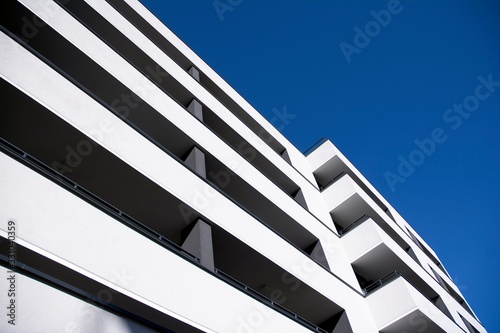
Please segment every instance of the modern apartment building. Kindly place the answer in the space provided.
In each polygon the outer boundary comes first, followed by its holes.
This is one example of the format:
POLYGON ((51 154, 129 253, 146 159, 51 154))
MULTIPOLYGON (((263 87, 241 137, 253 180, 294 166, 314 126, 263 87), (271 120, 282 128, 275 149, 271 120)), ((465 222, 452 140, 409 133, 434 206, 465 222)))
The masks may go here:
POLYGON ((426 332, 486 332, 431 248, 329 140, 321 140, 305 153, 299 151, 203 61, 137 0, 8 0, 0 4, 0 91, 2 104, 0 127, 0 265, 1 332, 342 332, 367 333, 426 332))

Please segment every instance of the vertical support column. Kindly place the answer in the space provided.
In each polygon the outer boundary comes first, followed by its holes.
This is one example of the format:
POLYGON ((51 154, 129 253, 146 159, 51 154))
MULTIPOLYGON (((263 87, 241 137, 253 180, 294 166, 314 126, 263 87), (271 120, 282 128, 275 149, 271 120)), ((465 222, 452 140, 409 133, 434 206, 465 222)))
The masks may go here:
POLYGON ((446 284, 440 275, 429 265, 429 267, 432 271, 434 275, 435 276, 438 283, 448 292, 450 292, 446 284))
POLYGON ((420 262, 417 257, 412 247, 410 245, 406 251, 410 257, 412 257, 416 262, 420 264, 420 262))
POLYGON ((206 178, 206 172, 205 155, 200 149, 195 146, 191 149, 191 151, 190 152, 184 160, 184 161, 188 167, 189 167, 198 174, 204 178, 206 178))
POLYGON ((183 232, 187 234, 181 246, 184 250, 200 259, 201 265, 214 272, 214 259, 211 226, 199 218, 196 222, 186 228, 183 232))
POLYGON ((330 270, 330 268, 320 241, 321 240, 317 240, 317 241, 304 250, 306 251, 305 252, 310 255, 311 259, 312 258, 329 270, 330 270))
POLYGON ((454 320, 452 315, 448 309, 442 298, 439 295, 437 298, 433 299, 433 302, 438 309, 439 309, 447 316, 452 320, 454 320))
POLYGON ((203 122, 203 109, 201 103, 200 103, 195 99, 194 98, 188 106, 187 105, 187 110, 193 115, 201 121, 203 122))
POLYGON ((287 163, 291 164, 291 160, 288 153, 286 149, 284 149, 280 154, 282 158, 286 161, 287 161, 287 163))
POLYGON ((191 66, 188 71, 188 72, 196 81, 200 82, 200 74, 198 70, 193 66, 191 66))
POLYGON ((338 321, 335 327, 332 332, 333 333, 351 333, 353 332, 350 324, 347 317, 346 311, 343 311, 343 312, 338 321))
POLYGON ((408 228, 406 228, 408 232, 410 237, 413 241, 421 250, 425 252, 420 242, 413 234, 408 228))
POLYGON ((294 200, 300 204, 300 205, 306 209, 308 209, 307 204, 305 200, 305 198, 301 189, 299 187, 299 190, 293 194, 293 196, 294 200))
POLYGON ((474 333, 479 333, 479 331, 474 327, 473 327, 471 323, 469 323, 459 312, 459 315, 462 320, 467 328, 469 332, 474 333))
POLYGON ((352 329, 348 320, 347 315, 345 310, 342 311, 334 315, 319 325, 321 326, 327 331, 333 333, 353 333, 352 329))

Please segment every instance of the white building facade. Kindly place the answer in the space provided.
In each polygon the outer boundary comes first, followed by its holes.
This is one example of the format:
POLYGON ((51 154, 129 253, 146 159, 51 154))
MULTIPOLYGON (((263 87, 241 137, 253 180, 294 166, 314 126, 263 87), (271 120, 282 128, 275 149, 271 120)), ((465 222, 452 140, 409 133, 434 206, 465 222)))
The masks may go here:
POLYGON ((3 310, 0 332, 353 332, 357 333, 444 332, 486 332, 437 257, 427 244, 329 140, 321 140, 305 153, 299 151, 204 62, 137 0, 20 0, 1 3, 0 60, 2 107, 0 130, 0 290, 3 310))

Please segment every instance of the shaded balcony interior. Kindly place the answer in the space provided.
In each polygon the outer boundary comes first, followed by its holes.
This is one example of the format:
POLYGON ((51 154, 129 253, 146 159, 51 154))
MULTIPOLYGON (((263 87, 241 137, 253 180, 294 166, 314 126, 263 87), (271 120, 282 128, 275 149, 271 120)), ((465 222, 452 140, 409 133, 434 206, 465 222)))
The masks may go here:
MULTIPOLYGON (((333 209, 330 213, 336 227, 340 234, 347 232, 353 227, 364 220, 366 215, 370 217, 406 251, 417 263, 421 264, 414 253, 410 245, 404 240, 385 222, 384 218, 375 212, 358 194, 355 194, 333 209)), ((335 182, 347 175, 393 220, 395 221, 389 210, 381 201, 345 164, 338 156, 334 156, 313 172, 321 191, 325 190, 331 186, 334 186, 335 182)), ((407 233, 413 241, 436 265, 443 273, 450 277, 441 263, 431 251, 423 244, 406 228, 403 232, 407 233)))
MULTIPOLYGON (((252 296, 260 299, 258 294, 265 297, 286 310, 289 316, 297 315, 324 332, 334 332, 335 327, 349 324, 343 309, 292 275, 280 269, 269 261, 259 259, 248 246, 238 244, 232 239, 226 239, 223 230, 214 230, 214 241, 217 245, 222 241, 230 241, 230 245, 219 245, 214 248, 217 254, 221 249, 225 256, 216 261, 217 265, 223 267, 226 274, 229 270, 242 279, 238 281, 232 279, 233 283, 242 284, 241 288, 251 288, 253 292, 252 296), (243 260, 246 263, 237 269, 230 268, 243 260), (241 252, 227 251, 227 247, 234 246, 241 252)), ((141 319, 142 323, 157 328, 169 329, 178 332, 200 332, 199 330, 179 320, 148 306, 56 262, 22 246, 16 245, 16 258, 17 266, 22 268, 24 272, 54 287, 61 289, 74 296, 90 302, 103 305, 109 311, 115 312, 119 315, 132 315, 132 319, 141 319), (102 290, 109 290, 113 296, 110 300, 107 293, 102 290)), ((0 260, 7 266, 8 241, 2 238, 0 253, 0 260)))
MULTIPOLYGON (((337 229, 341 235, 349 232, 358 225, 370 218, 380 227, 416 262, 420 265, 422 265, 415 254, 413 248, 391 227, 386 223, 384 217, 379 215, 375 211, 368 203, 363 200, 359 194, 355 193, 333 209, 330 213, 337 229)), ((313 172, 321 190, 325 190, 331 186, 335 186, 336 181, 343 177, 348 176, 359 185, 382 210, 386 212, 389 217, 394 220, 386 206, 368 189, 340 159, 338 156, 334 156, 313 172)), ((407 229, 402 231, 407 233, 413 241, 431 260, 445 275, 450 277, 440 262, 432 252, 423 244, 407 229)), ((439 282, 448 293, 471 314, 475 317, 472 311, 463 298, 459 295, 444 281, 439 282)), ((362 277, 361 281, 366 281, 362 277)))
POLYGON ((477 318, 467 303, 461 295, 456 292, 454 288, 453 288, 442 278, 438 272, 436 272, 429 264, 429 267, 433 274, 436 280, 458 303, 473 317, 477 319, 477 318))
MULTIPOLYGON (((353 268, 358 279, 359 284, 362 289, 366 288, 387 274, 393 271, 397 271, 407 278, 410 282, 428 298, 437 302, 437 294, 411 267, 406 264, 406 260, 398 256, 387 246, 381 242, 377 248, 372 249, 363 256, 352 263, 353 268)), ((344 201, 331 212, 332 217, 335 222, 350 221, 355 221, 354 224, 346 225, 348 223, 342 223, 341 228, 346 228, 346 233, 340 233, 344 236, 347 233, 354 233, 358 230, 356 227, 364 223, 374 223, 379 227, 402 249, 418 264, 422 266, 410 245, 393 229, 387 225, 379 215, 356 193, 344 201), (359 214, 362 217, 356 219, 359 214)), ((463 298, 430 267, 434 273, 434 277, 441 286, 467 311, 475 317, 472 311, 463 298)), ((445 308, 443 303, 439 305, 444 312, 449 314, 445 308)))
POLYGON ((458 331, 459 327, 445 307, 441 299, 429 299, 401 274, 394 272, 380 280, 378 286, 369 293, 366 298, 372 311, 376 313, 375 321, 380 332, 396 333, 405 332, 448 332, 447 328, 455 327, 454 331, 458 331))
MULTIPOLYGON (((358 224, 362 222, 369 216, 409 254, 417 263, 421 264, 410 245, 397 234, 385 221, 384 217, 378 214, 356 193, 336 207, 330 213, 335 225, 340 234, 346 233, 358 224)), ((337 155, 331 158, 316 170, 313 172, 321 191, 335 185, 336 181, 347 175, 351 179, 394 221, 395 221, 389 210, 377 197, 345 164, 337 155)), ((408 234, 413 241, 436 265, 446 276, 450 277, 441 263, 425 244, 422 244, 408 229, 404 230, 396 223, 397 226, 404 232, 408 234)))
POLYGON ((341 178, 343 174, 348 174, 351 179, 356 182, 371 199, 394 221, 395 221, 389 210, 372 190, 368 188, 368 186, 340 159, 338 155, 335 155, 322 165, 313 172, 315 178, 321 191, 325 190, 327 188, 332 185, 336 181, 341 178))
POLYGON ((381 333, 420 333, 426 331, 436 333, 447 333, 430 318, 425 315, 421 310, 416 309, 411 312, 385 327, 378 332, 381 333))
MULTIPOLYGON (((57 171, 78 187, 83 194, 90 193, 116 210, 115 218, 126 216, 144 226, 158 237, 174 244, 176 248, 182 248, 193 222, 203 220, 211 227, 213 240, 213 256, 215 263, 215 269, 220 270, 236 281, 254 290, 256 295, 268 298, 278 295, 284 308, 312 323, 328 330, 334 327, 340 318, 343 310, 335 304, 266 258, 183 203, 171 194, 111 153, 2 79, 0 83, 4 105, 0 127, 1 138, 21 150, 20 156, 27 154, 49 169, 57 171)), ((298 224, 287 225, 286 221, 279 220, 281 212, 272 207, 270 202, 259 201, 260 209, 268 214, 276 214, 277 221, 275 227, 285 233, 296 247, 300 247, 305 252, 319 240, 304 232, 298 224)), ((240 192, 238 199, 246 201, 246 196, 256 201, 256 194, 245 190, 239 191, 242 181, 232 174, 230 185, 225 188, 240 192)), ((209 158, 207 164, 208 175, 217 162, 209 158)), ((182 146, 183 138, 173 138, 178 146, 182 146)))

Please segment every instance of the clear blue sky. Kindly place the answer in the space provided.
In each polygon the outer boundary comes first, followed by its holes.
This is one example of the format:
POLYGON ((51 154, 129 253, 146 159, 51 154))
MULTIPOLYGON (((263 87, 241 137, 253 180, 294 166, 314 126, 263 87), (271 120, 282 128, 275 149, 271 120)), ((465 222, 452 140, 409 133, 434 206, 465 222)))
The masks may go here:
POLYGON ((220 0, 218 13, 211 0, 143 0, 145 4, 171 29, 259 111, 270 120, 274 117, 273 109, 284 110, 295 116, 283 129, 284 135, 303 152, 321 136, 329 137, 353 163, 434 249, 489 332, 500 332, 496 295, 500 286, 498 238, 500 234, 499 202, 500 192, 500 1, 453 0, 429 1, 401 0, 399 7, 386 0, 367 1, 327 0, 308 1, 272 0, 220 0), (375 24, 373 12, 390 9, 391 18, 380 14, 381 23, 375 24), (435 147, 426 153, 414 141, 424 142, 434 141, 435 147), (413 170, 398 170, 402 158, 416 165, 413 170), (369 35, 356 38, 356 27, 369 35))

